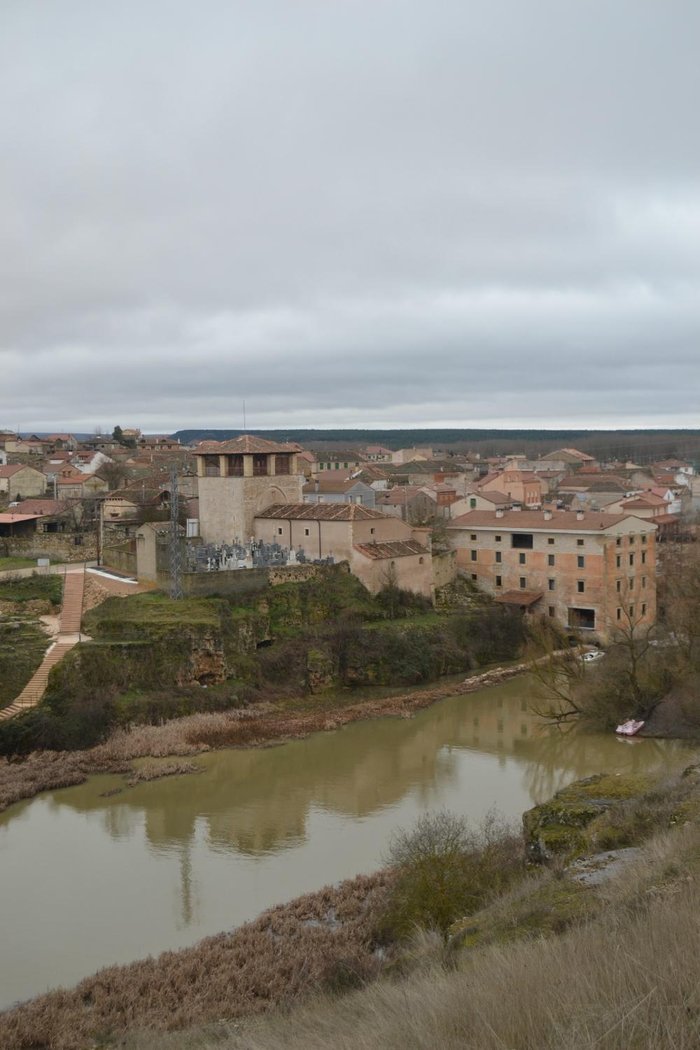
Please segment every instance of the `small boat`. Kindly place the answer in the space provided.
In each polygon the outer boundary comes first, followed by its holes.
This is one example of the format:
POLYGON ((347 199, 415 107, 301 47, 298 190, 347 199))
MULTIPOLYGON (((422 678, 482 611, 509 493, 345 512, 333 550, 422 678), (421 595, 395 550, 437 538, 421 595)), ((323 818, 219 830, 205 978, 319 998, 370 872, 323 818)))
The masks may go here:
POLYGON ((615 732, 619 735, 628 737, 635 736, 641 729, 645 723, 644 721, 636 720, 631 719, 617 726, 615 732))

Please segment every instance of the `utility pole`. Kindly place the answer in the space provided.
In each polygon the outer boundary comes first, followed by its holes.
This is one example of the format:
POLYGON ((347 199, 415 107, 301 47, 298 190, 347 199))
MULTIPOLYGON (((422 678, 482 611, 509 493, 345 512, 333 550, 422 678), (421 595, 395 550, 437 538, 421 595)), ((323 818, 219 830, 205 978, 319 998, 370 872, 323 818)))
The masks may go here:
POLYGON ((181 539, 179 529, 179 493, 177 467, 174 463, 170 470, 170 525, 169 548, 170 586, 170 598, 177 600, 182 599, 183 595, 182 584, 182 556, 181 539))

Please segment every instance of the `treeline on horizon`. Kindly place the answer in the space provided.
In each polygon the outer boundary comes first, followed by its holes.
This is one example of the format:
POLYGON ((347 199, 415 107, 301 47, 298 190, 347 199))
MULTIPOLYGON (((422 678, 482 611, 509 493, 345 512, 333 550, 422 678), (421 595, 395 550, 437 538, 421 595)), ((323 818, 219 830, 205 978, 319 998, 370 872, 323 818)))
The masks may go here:
MULTIPOLYGON (((293 441, 313 449, 325 450, 358 448, 371 444, 379 444, 393 450, 405 447, 429 446, 437 451, 462 452, 469 450, 485 456, 522 452, 531 456, 542 455, 565 446, 572 446, 597 458, 627 460, 645 463, 671 457, 700 461, 700 430, 687 429, 595 431, 588 430, 486 429, 427 428, 423 429, 255 429, 254 434, 275 441, 293 441)), ((224 441, 252 431, 237 429, 183 429, 172 435, 184 444, 207 440, 224 441)))

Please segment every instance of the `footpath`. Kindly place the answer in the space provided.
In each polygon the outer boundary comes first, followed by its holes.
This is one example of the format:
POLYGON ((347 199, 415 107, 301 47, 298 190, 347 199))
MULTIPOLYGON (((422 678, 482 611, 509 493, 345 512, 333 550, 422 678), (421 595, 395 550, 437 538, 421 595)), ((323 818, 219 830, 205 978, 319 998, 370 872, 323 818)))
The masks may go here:
POLYGON ((50 671, 80 640, 85 573, 82 566, 65 572, 62 607, 59 619, 59 629, 57 637, 48 649, 41 664, 20 694, 11 704, 0 711, 0 721, 11 718, 25 710, 38 704, 45 692, 50 671))

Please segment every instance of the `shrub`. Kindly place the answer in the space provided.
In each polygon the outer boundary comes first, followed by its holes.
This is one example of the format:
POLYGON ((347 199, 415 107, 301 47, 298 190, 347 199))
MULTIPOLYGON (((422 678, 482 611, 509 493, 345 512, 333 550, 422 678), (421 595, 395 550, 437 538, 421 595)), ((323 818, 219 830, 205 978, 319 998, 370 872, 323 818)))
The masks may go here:
POLYGON ((500 891, 512 882, 524 867, 522 839, 491 813, 478 830, 472 829, 464 818, 445 811, 423 814, 411 831, 398 830, 390 843, 388 863, 398 871, 390 894, 386 918, 386 929, 389 934, 401 938, 411 934, 418 927, 436 929, 445 937, 451 924, 458 918, 473 912, 491 895, 500 891))

